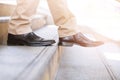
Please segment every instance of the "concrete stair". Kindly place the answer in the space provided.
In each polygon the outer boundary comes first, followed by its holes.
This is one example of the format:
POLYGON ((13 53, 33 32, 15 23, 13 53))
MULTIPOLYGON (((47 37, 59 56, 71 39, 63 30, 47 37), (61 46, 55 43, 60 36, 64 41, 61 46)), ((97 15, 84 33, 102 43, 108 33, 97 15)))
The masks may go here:
MULTIPOLYGON (((39 24, 35 25, 34 29, 32 28, 37 35, 47 39, 53 39, 57 42, 52 46, 46 47, 42 46, 38 47, 20 46, 8 46, 6 45, 8 30, 8 21, 10 20, 10 16, 13 11, 15 6, 13 5, 4 4, 0 4, 0 10, 1 8, 0 15, 0 80, 55 80, 55 77, 57 73, 59 65, 60 57, 61 59, 62 48, 57 46, 58 42, 58 37, 57 28, 59 27, 52 25, 45 25, 41 27, 41 24, 39 24), (35 27, 38 26, 37 28, 35 27), (41 29, 38 29, 39 28, 41 29)), ((38 21, 36 23, 41 22, 45 24, 47 23, 42 22, 45 17, 44 16, 40 16, 36 17, 36 15, 34 19, 32 22, 38 21)), ((34 24, 36 24, 35 22, 34 24)))
POLYGON ((56 80, 120 80, 120 47, 113 43, 107 43, 103 45, 98 47, 89 48, 81 47, 76 45, 72 47, 63 47, 64 50, 63 53, 60 63, 60 67, 58 71, 58 73, 56 77, 56 80))
POLYGON ((55 80, 55 78, 59 65, 59 63, 62 51, 61 47, 58 47, 58 38, 57 27, 53 25, 48 25, 50 26, 46 26, 34 32, 38 35, 44 38, 48 39, 52 39, 56 40, 56 44, 55 44, 52 46, 45 47, 43 46, 38 47, 20 46, 13 46, 1 45, 0 48, 0 80, 55 80))

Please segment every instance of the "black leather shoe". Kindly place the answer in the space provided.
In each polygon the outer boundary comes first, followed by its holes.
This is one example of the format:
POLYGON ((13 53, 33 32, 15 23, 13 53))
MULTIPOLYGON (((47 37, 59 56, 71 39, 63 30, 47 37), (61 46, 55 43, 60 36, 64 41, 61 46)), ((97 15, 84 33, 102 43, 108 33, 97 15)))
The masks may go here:
POLYGON ((32 32, 30 33, 19 35, 8 34, 8 38, 7 43, 9 45, 20 45, 33 46, 49 46, 55 43, 55 40, 45 40, 45 39, 40 37, 35 34, 35 33, 32 32))
POLYGON ((79 32, 79 33, 76 34, 71 36, 64 37, 59 39, 59 45, 64 46, 73 46, 71 45, 75 44, 85 47, 94 47, 99 46, 105 43, 101 42, 102 41, 93 41, 84 36, 83 34, 79 32))

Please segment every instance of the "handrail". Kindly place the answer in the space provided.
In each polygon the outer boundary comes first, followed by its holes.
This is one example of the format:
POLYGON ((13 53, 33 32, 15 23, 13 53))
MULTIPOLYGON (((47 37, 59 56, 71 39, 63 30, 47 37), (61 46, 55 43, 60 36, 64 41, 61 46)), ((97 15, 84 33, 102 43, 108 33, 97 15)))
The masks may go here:
POLYGON ((10 16, 0 16, 0 23, 3 22, 1 23, 5 22, 8 22, 10 20, 10 16))

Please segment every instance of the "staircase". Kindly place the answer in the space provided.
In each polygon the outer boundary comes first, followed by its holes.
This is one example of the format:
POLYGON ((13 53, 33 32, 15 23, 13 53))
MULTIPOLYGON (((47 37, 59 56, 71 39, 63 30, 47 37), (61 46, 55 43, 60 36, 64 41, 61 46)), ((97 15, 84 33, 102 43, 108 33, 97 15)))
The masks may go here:
POLYGON ((60 69, 59 67, 58 73, 56 77, 56 80, 120 80, 120 46, 117 46, 117 44, 111 43, 107 43, 101 46, 92 48, 88 48, 82 47, 75 45, 72 47, 63 47, 64 50, 62 54, 63 54, 61 58, 60 65, 60 69))
MULTIPOLYGON (((46 39, 53 39, 57 42, 54 45, 46 47, 42 46, 38 47, 18 46, 8 46, 6 45, 8 29, 8 22, 10 19, 10 15, 12 11, 8 12, 5 11, 7 8, 12 9, 14 8, 9 5, 0 8, 2 8, 1 11, 4 7, 5 10, 1 12, 5 12, 6 14, 0 12, 0 80, 55 80, 55 77, 57 73, 61 56, 62 50, 62 48, 57 46, 58 42, 58 35, 57 31, 58 27, 53 25, 45 25, 39 29, 34 31, 37 35, 42 37, 46 39)), ((0 4, 0 7, 1 5, 3 6, 3 4, 0 4)))
POLYGON ((61 55, 61 47, 58 47, 58 40, 57 27, 53 25, 48 25, 50 26, 46 26, 34 32, 38 35, 44 38, 49 39, 53 39, 57 42, 52 46, 45 47, 43 46, 37 47, 19 46, 13 46, 1 45, 0 48, 0 80, 54 80, 57 72, 58 71, 59 63, 61 55))

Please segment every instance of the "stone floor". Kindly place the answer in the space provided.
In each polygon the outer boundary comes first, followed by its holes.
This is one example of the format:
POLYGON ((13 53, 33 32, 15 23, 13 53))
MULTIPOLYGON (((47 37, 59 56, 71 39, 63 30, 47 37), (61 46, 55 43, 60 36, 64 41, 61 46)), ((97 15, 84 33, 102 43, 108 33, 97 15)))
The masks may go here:
POLYGON ((120 80, 120 63, 119 65, 120 61, 120 47, 119 47, 115 44, 111 43, 107 43, 99 47, 93 48, 86 48, 77 46, 69 47, 64 47, 64 49, 63 58, 62 56, 60 67, 57 75, 56 80, 120 80))
POLYGON ((53 39, 57 42, 51 46, 42 46, 38 47, 34 46, 14 46, 0 45, 0 80, 50 80, 49 78, 51 78, 52 80, 53 74, 56 74, 57 66, 59 63, 58 64, 58 59, 59 55, 57 51, 58 47, 57 45, 58 43, 58 38, 57 27, 53 25, 49 25, 44 27, 34 32, 38 35, 46 39, 53 39), (49 74, 48 79, 46 79, 46 73, 48 76, 49 74), (44 78, 45 76, 45 79, 44 78))

